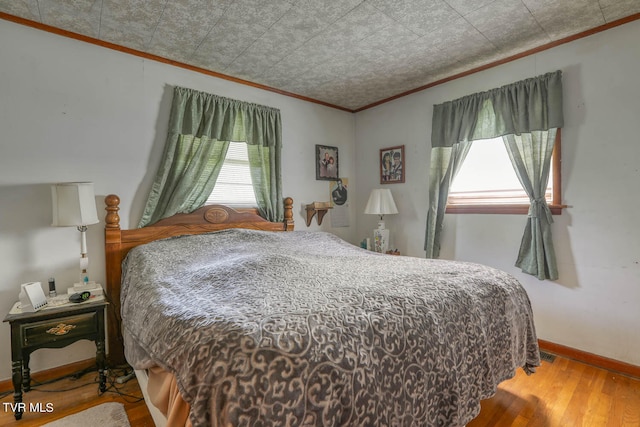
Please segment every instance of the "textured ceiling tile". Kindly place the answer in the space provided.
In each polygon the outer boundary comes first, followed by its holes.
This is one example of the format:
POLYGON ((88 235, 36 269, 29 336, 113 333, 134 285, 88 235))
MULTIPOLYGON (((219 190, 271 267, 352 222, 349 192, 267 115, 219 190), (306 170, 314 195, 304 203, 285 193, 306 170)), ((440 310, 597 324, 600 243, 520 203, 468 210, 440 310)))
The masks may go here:
POLYGON ((640 1, 636 0, 601 0, 600 4, 605 20, 609 22, 622 18, 635 13, 640 13, 640 1))
MULTIPOLYGON (((522 53, 539 47, 545 44, 545 42, 537 39, 531 40, 519 40, 519 43, 503 47, 499 50, 497 50, 491 54, 486 54, 486 62, 492 62, 498 60, 502 58, 507 58, 516 55, 522 54, 522 53)), ((469 58, 475 62, 478 58, 469 58)))
POLYGON ((34 21, 40 22, 40 17, 37 0, 0 0, 0 10, 6 13, 34 21))
POLYGON ((450 64, 447 68, 432 69, 433 75, 439 79, 452 77, 463 73, 467 73, 473 70, 491 63, 502 58, 499 52, 486 55, 479 55, 461 58, 461 60, 454 64, 450 64))
POLYGON ((294 93, 305 94, 305 92, 300 92, 298 88, 294 87, 294 83, 298 81, 302 74, 271 73, 264 73, 257 81, 260 83, 265 85, 283 90, 294 93))
POLYGON ((357 61, 351 60, 347 58, 332 57, 323 63, 308 69, 304 71, 302 75, 305 80, 312 82, 317 82, 321 84, 325 82, 335 80, 336 76, 344 77, 344 75, 352 71, 351 68, 357 67, 357 61))
POLYGON ((371 4, 381 11, 419 35, 423 35, 438 28, 444 27, 460 17, 460 14, 442 0, 401 0, 397 1, 381 0, 371 0, 371 4))
POLYGON ((346 14, 361 3, 363 3, 363 0, 298 0, 296 5, 302 9, 305 13, 313 15, 322 20, 328 23, 332 23, 346 14))
POLYGON ((425 10, 433 7, 439 3, 444 3, 440 0, 369 0, 370 4, 382 12, 399 22, 413 15, 423 14, 425 10))
POLYGON ((309 57, 310 61, 304 61, 306 58, 304 54, 299 50, 287 56, 277 63, 263 74, 263 78, 270 78, 279 79, 279 76, 298 76, 316 65, 317 59, 314 57, 309 57))
POLYGON ((366 49, 368 47, 359 45, 359 41, 371 34, 381 25, 389 24, 388 18, 370 6, 364 5, 351 11, 337 22, 331 25, 328 30, 310 39, 281 61, 276 67, 291 66, 293 62, 303 62, 309 67, 319 65, 344 55, 357 53, 359 49, 366 49), (375 25, 367 27, 367 23, 375 25))
POLYGON ((326 23, 315 16, 307 15, 299 7, 292 7, 279 21, 274 24, 259 38, 228 66, 225 72, 233 73, 237 72, 246 77, 257 78, 290 53, 300 47, 301 45, 327 27, 326 23))
POLYGON ((444 1, 461 15, 466 15, 496 0, 446 0, 444 1))
MULTIPOLYGON (((332 59, 341 54, 348 51, 352 48, 354 41, 350 37, 342 35, 338 32, 333 34, 323 34, 310 40, 294 52, 292 56, 300 60, 309 66, 321 64, 332 59)), ((290 58, 285 58, 285 60, 290 60, 290 58)))
POLYGON ((281 76, 298 76, 320 65, 326 61, 331 60, 336 54, 329 44, 323 43, 316 39, 313 39, 305 44, 304 48, 300 48, 290 53, 263 74, 265 78, 273 78, 277 79, 281 76))
POLYGON ((97 38, 99 34, 101 7, 102 2, 91 0, 42 0, 38 2, 42 23, 91 37, 97 38))
MULTIPOLYGON (((292 7, 291 3, 285 0, 271 0, 267 1, 253 0, 237 0, 231 3, 226 12, 224 18, 237 22, 244 22, 244 25, 259 25, 263 27, 269 27, 276 22, 292 7)), ((201 4, 203 1, 194 0, 201 4)))
POLYGON ((335 22, 331 26, 328 32, 330 34, 339 34, 343 37, 349 37, 355 40, 360 40, 376 32, 378 28, 388 26, 394 24, 398 25, 394 20, 367 3, 362 3, 350 11, 335 22))
MULTIPOLYGON (((268 74, 274 73, 289 72, 292 68, 298 74, 308 69, 322 64, 346 53, 352 52, 358 48, 357 41, 374 32, 376 28, 370 28, 365 25, 378 22, 382 25, 388 23, 387 17, 367 5, 363 5, 350 11, 332 25, 319 28, 320 20, 311 27, 318 30, 316 35, 288 52, 284 49, 285 54, 282 59, 275 64, 272 70, 268 70, 268 74)), ((306 9, 301 8, 299 12, 306 13, 306 9)))
POLYGON ((360 41, 359 44, 370 48, 377 49, 387 52, 392 52, 405 46, 409 45, 419 38, 419 35, 406 28, 393 23, 382 27, 372 34, 360 41))
POLYGON ((207 68, 208 67, 214 71, 221 72, 250 46, 261 36, 266 32, 266 28, 253 24, 249 24, 245 22, 233 22, 226 19, 222 19, 214 27, 190 58, 190 63, 207 68))
MULTIPOLYGON (((277 87, 288 92, 301 95, 315 99, 322 100, 318 95, 332 87, 334 83, 332 82, 333 78, 329 76, 323 76, 324 80, 318 80, 304 73, 296 76, 289 77, 286 81, 282 80, 276 80, 282 84, 277 87)), ((263 80, 267 85, 271 80, 267 79, 263 80)), ((344 96, 348 97, 349 93, 345 93, 344 96)), ((339 106, 343 104, 335 104, 339 106)), ((283 78, 285 76, 279 76, 283 78)))
MULTIPOLYGON (((420 85, 419 83, 424 75, 433 73, 440 69, 449 68, 458 64, 458 61, 453 57, 442 53, 444 52, 440 52, 431 57, 426 57, 416 61, 412 62, 408 68, 411 73, 404 79, 412 83, 416 87, 420 85)), ((397 74, 401 75, 403 74, 399 73, 397 74)))
POLYGON ((514 2, 513 0, 496 0, 496 1, 467 15, 465 18, 481 33, 490 41, 498 47, 501 48, 509 45, 523 43, 535 39, 540 39, 542 44, 550 40, 545 33, 541 31, 541 28, 529 11, 521 1, 514 2))
MULTIPOLYGON (((438 82, 436 81, 447 79, 451 77, 468 71, 470 66, 457 63, 447 69, 442 68, 437 70, 432 70, 432 74, 429 75, 430 79, 429 83, 438 82)), ((474 65, 472 68, 476 66, 484 65, 484 63, 479 63, 474 65)))
POLYGON ((0 0, 0 11, 125 46, 157 54, 164 57, 341 106, 355 109, 508 57, 558 39, 640 11, 640 0, 274 0, 270 2, 255 0, 66 0, 0 0))
MULTIPOLYGON (((502 50, 497 48, 492 44, 483 39, 479 40, 468 40, 465 46, 466 55, 462 54, 459 49, 452 52, 445 51, 449 54, 448 56, 464 64, 466 60, 470 60, 474 61, 479 57, 484 58, 488 58, 492 61, 499 59, 503 52, 502 50)), ((537 43, 535 43, 536 47, 537 43)))
POLYGON ((431 72, 430 67, 419 63, 414 63, 397 72, 398 79, 394 79, 392 82, 387 82, 386 86, 390 87, 399 92, 403 92, 409 90, 414 89, 423 85, 425 80, 429 77, 431 72))
POLYGON ((314 85, 304 90, 308 93, 315 99, 319 99, 325 102, 332 103, 340 102, 340 105, 347 104, 348 109, 352 107, 351 103, 358 103, 363 102, 357 98, 358 96, 346 82, 337 80, 326 84, 314 85), (349 93, 348 97, 344 95, 349 93))
POLYGON ((383 86, 377 91, 371 91, 369 87, 351 86, 347 85, 348 91, 352 96, 346 97, 343 92, 331 93, 331 96, 325 101, 331 103, 342 102, 348 106, 346 107, 354 110, 364 106, 370 105, 378 101, 386 99, 408 90, 401 86, 383 86))
MULTIPOLYGON (((395 68, 388 64, 388 68, 380 69, 377 73, 369 74, 365 74, 360 78, 351 77, 352 85, 366 90, 367 96, 359 96, 361 104, 355 106, 351 105, 355 100, 348 99, 344 102, 349 102, 352 108, 356 108, 411 90, 418 88, 431 81, 430 70, 433 65, 425 62, 416 61, 411 63, 401 64, 396 64, 395 68), (389 75, 393 75, 394 79, 389 79, 389 75)), ((444 62, 439 63, 444 65, 444 62)))
POLYGON ((388 57, 389 61, 400 64, 400 65, 417 60, 418 59, 427 56, 431 56, 440 52, 438 48, 428 40, 423 37, 420 37, 410 43, 399 46, 394 50, 386 53, 388 57))
MULTIPOLYGON (((412 70, 419 71, 422 73, 434 67, 438 67, 447 65, 456 62, 456 59, 448 53, 437 48, 432 48, 429 50, 425 50, 418 56, 402 64, 406 68, 407 72, 412 72, 412 70)), ((400 76, 404 74, 401 69, 395 73, 400 76)), ((412 79, 415 79, 418 74, 414 74, 412 79)))
POLYGON ((464 48, 464 44, 471 39, 480 40, 484 42, 488 42, 487 38, 475 27, 468 22, 466 18, 459 18, 451 23, 451 25, 446 28, 439 28, 426 34, 426 35, 421 38, 423 44, 426 45, 436 46, 442 49, 448 49, 452 46, 456 48, 464 48))
POLYGON ((325 82, 314 82, 307 80, 300 76, 296 78, 290 79, 280 87, 289 92, 297 94, 303 94, 311 97, 311 91, 321 86, 325 82))
POLYGON ((599 0, 573 0, 570 2, 565 2, 554 0, 523 0, 538 22, 552 39, 557 39, 574 34, 605 23, 598 1, 599 0))
POLYGON ((422 37, 390 54, 400 62, 418 62, 424 65, 431 64, 431 67, 438 67, 442 64, 456 62, 461 58, 465 56, 462 52, 474 52, 474 56, 478 52, 497 52, 496 47, 491 43, 463 18, 459 18, 449 30, 441 28, 429 34, 422 37))
POLYGON ((334 57, 311 70, 307 71, 307 75, 312 76, 318 76, 319 79, 321 75, 334 76, 338 76, 338 78, 364 78, 364 76, 375 74, 380 69, 385 67, 384 61, 388 61, 388 59, 370 54, 365 53, 361 51, 350 54, 345 54, 334 57))
POLYGON ((171 56, 181 61, 187 61, 212 28, 222 17, 229 6, 229 1, 203 4, 200 0, 181 0, 180 2, 168 1, 147 49, 150 52, 164 57, 171 56))
POLYGON ((279 21, 275 23, 271 26, 267 35, 275 35, 279 42, 284 44, 283 48, 297 47, 305 41, 310 39, 327 28, 329 24, 319 17, 309 14, 299 7, 295 6, 290 8, 282 17, 279 21))
POLYGON ((100 34, 100 39, 139 50, 145 50, 151 38, 164 9, 167 0, 103 0, 103 5, 101 17, 100 34))
POLYGON ((266 70, 270 69, 278 60, 278 56, 272 54, 267 51, 256 51, 249 54, 245 51, 242 55, 238 57, 224 68, 224 73, 249 80, 256 80, 263 76, 266 70))
MULTIPOLYGON (((190 58, 190 63, 216 71, 222 72, 263 36, 268 30, 268 26, 272 25, 280 20, 293 6, 289 2, 282 0, 271 2, 261 2, 254 0, 241 0, 231 4, 202 41, 190 58)), ((247 70, 246 65, 241 62, 236 65, 237 70, 247 70)), ((270 66, 272 62, 265 62, 263 66, 270 66)), ((251 76, 258 73, 252 71, 251 76)))
POLYGON ((222 72, 227 75, 233 76, 250 81, 254 81, 258 83, 265 84, 262 80, 265 73, 265 69, 270 69, 272 65, 271 59, 267 57, 258 58, 246 56, 242 56, 237 58, 226 66, 222 72))

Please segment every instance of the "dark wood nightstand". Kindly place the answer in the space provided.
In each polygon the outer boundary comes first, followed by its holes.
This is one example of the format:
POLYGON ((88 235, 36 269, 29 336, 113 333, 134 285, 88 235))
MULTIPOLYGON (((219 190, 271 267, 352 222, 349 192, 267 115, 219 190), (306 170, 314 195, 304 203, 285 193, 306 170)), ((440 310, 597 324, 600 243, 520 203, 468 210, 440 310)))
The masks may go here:
MULTIPOLYGON (((29 391, 31 382, 29 364, 30 354, 39 348, 62 348, 84 338, 96 342, 96 359, 99 375, 99 392, 103 393, 106 389, 105 360, 105 308, 108 303, 103 299, 101 300, 44 309, 37 312, 9 314, 5 317, 4 322, 9 322, 11 327, 12 380, 14 388, 14 404, 22 403, 22 394, 29 391)), ((15 420, 21 419, 26 405, 15 405, 15 420)))

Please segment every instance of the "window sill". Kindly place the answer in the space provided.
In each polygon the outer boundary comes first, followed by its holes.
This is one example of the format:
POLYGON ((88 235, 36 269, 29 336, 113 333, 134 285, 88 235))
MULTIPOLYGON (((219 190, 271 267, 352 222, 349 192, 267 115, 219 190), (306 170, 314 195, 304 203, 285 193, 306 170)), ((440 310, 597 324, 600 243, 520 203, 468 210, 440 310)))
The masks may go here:
MULTIPOLYGON (((474 205, 447 205, 446 208, 445 213, 450 214, 524 214, 528 214, 529 208, 529 204, 507 205, 478 204, 474 205)), ((566 205, 549 204, 549 207, 553 215, 561 215, 563 209, 567 207, 566 205)))

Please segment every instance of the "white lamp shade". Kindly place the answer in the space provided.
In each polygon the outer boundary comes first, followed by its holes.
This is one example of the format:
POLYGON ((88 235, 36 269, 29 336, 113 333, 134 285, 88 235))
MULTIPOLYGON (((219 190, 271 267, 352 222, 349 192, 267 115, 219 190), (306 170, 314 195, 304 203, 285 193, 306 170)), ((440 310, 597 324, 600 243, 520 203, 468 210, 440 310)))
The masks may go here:
POLYGON ((61 183, 52 185, 53 226, 84 226, 99 223, 97 215, 93 185, 91 182, 74 182, 72 183, 61 183))
POLYGON ((390 190, 388 189, 373 189, 371 193, 364 212, 366 214, 375 214, 380 215, 393 214, 397 214, 398 212, 390 190))

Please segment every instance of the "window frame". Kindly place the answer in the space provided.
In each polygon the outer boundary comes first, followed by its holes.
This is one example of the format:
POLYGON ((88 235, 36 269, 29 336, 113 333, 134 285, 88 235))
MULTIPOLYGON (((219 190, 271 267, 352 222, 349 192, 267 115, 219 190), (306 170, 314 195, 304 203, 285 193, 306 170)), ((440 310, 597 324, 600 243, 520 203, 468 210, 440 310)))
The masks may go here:
MULTIPOLYGON (((472 204, 458 204, 452 205, 447 202, 445 213, 450 214, 528 214, 530 205, 529 203, 524 204, 506 203, 498 204, 494 203, 480 204, 476 203, 472 204)), ((561 129, 558 127, 551 160, 551 165, 553 172, 553 184, 552 201, 548 205, 552 215, 561 215, 562 209, 568 207, 562 204, 561 177, 561 129)))

